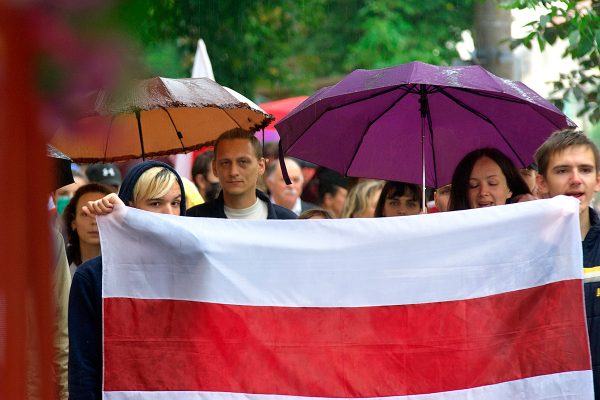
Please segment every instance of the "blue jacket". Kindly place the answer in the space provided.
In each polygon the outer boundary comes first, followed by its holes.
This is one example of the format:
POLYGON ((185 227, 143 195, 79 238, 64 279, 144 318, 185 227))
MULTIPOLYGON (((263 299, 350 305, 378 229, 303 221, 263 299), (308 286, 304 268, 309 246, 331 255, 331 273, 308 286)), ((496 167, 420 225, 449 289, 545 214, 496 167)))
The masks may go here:
MULTIPOLYGON (((223 192, 221 191, 217 199, 206 203, 195 206, 189 209, 186 214, 187 216, 198 217, 221 218, 227 218, 224 209, 224 205, 223 192)), ((267 195, 256 189, 256 194, 258 198, 266 203, 268 208, 268 215, 267 219, 295 219, 298 217, 292 211, 278 205, 272 203, 267 195)))
POLYGON ((594 279, 587 276, 593 267, 600 267, 600 219, 597 213, 591 207, 589 210, 591 227, 582 244, 583 248, 584 270, 584 279, 585 304, 592 362, 595 392, 595 398, 600 400, 600 277, 594 279))
MULTIPOLYGON (((100 256, 85 262, 78 267, 73 278, 69 298, 68 322, 69 328, 69 366, 68 370, 69 400, 101 400, 102 376, 102 258, 100 256)), ((181 179, 174 169, 168 165, 157 161, 146 161, 131 168, 124 179, 118 195, 125 204, 129 204, 133 197, 133 190, 141 174, 152 167, 165 167, 176 174, 182 195, 180 210, 181 215, 185 215, 185 193, 181 179)))

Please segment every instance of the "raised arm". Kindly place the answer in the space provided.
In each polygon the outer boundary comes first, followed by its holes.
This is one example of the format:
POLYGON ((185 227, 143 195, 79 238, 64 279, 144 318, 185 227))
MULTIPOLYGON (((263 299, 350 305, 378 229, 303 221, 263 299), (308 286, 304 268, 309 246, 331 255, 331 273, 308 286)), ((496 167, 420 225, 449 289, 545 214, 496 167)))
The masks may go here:
POLYGON ((116 193, 111 193, 98 200, 90 201, 84 206, 82 208, 85 213, 93 216, 104 215, 108 214, 112 212, 115 204, 120 204, 124 205, 123 201, 120 199, 116 193))

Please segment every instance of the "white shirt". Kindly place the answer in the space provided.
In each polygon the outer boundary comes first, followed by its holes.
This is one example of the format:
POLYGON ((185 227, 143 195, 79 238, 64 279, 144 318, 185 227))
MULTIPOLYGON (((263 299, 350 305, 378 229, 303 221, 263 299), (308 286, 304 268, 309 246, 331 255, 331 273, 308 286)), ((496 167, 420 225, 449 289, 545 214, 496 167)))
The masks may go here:
MULTIPOLYGON (((302 198, 298 197, 295 202, 291 210, 293 212, 297 215, 300 215, 302 211, 301 199, 302 198)), ((273 199, 271 196, 271 201, 273 204, 277 204, 273 199)))
POLYGON ((301 200, 299 196, 291 210, 291 212, 292 210, 295 214, 300 215, 302 211, 301 200))
POLYGON ((255 204, 247 208, 239 209, 235 209, 224 205, 224 212, 228 219, 267 219, 268 215, 268 208, 266 203, 257 198, 255 204))
POLYGON ((69 266, 69 267, 71 278, 73 278, 75 272, 78 267, 73 261, 69 266))

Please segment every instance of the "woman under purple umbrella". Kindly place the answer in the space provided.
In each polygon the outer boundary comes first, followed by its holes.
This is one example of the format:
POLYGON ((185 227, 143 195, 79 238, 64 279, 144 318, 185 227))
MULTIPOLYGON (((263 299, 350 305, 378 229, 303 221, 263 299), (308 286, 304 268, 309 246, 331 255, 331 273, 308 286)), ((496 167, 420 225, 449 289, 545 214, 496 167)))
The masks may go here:
POLYGON ((458 164, 453 174, 449 206, 450 211, 470 209, 500 205, 514 202, 534 199, 527 185, 512 161, 502 152, 494 148, 481 148, 468 153, 458 164))

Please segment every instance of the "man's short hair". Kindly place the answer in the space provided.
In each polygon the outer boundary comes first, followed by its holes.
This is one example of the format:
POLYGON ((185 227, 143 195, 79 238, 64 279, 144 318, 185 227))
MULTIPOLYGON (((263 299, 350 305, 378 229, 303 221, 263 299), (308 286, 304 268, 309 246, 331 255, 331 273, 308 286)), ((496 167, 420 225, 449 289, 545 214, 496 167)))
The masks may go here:
POLYGON ((564 129, 553 133, 536 151, 534 157, 537 164, 539 173, 545 177, 547 172, 548 167, 551 156, 566 149, 566 148, 574 146, 585 146, 593 151, 596 172, 600 172, 600 164, 599 166, 600 154, 598 148, 593 141, 588 138, 583 132, 573 129, 564 129))
MULTIPOLYGON (((264 177, 265 179, 269 179, 275 172, 280 166, 280 161, 278 158, 271 160, 267 165, 265 170, 264 177)), ((284 161, 287 167, 288 162, 295 163, 300 169, 300 166, 296 159, 290 157, 286 157, 285 156, 284 161)))
POLYGON ((279 165, 279 159, 274 159, 269 162, 268 162, 266 166, 264 176, 263 174, 264 179, 268 179, 272 176, 279 165))
POLYGON ((239 128, 235 128, 220 135, 216 140, 214 146, 214 153, 216 158, 218 151, 218 147, 221 141, 225 140, 244 139, 249 140, 253 148, 255 154, 258 159, 262 159, 262 150, 260 142, 254 135, 252 132, 239 128))
POLYGON ((326 194, 329 194, 333 197, 335 197, 339 188, 347 189, 349 186, 349 179, 334 171, 325 168, 321 168, 317 173, 317 177, 319 181, 318 192, 319 203, 322 204, 326 194))
POLYGON ((191 173, 193 178, 197 175, 201 175, 205 178, 207 178, 207 175, 211 167, 212 160, 214 159, 214 152, 211 150, 207 150, 197 156, 193 164, 191 173))

